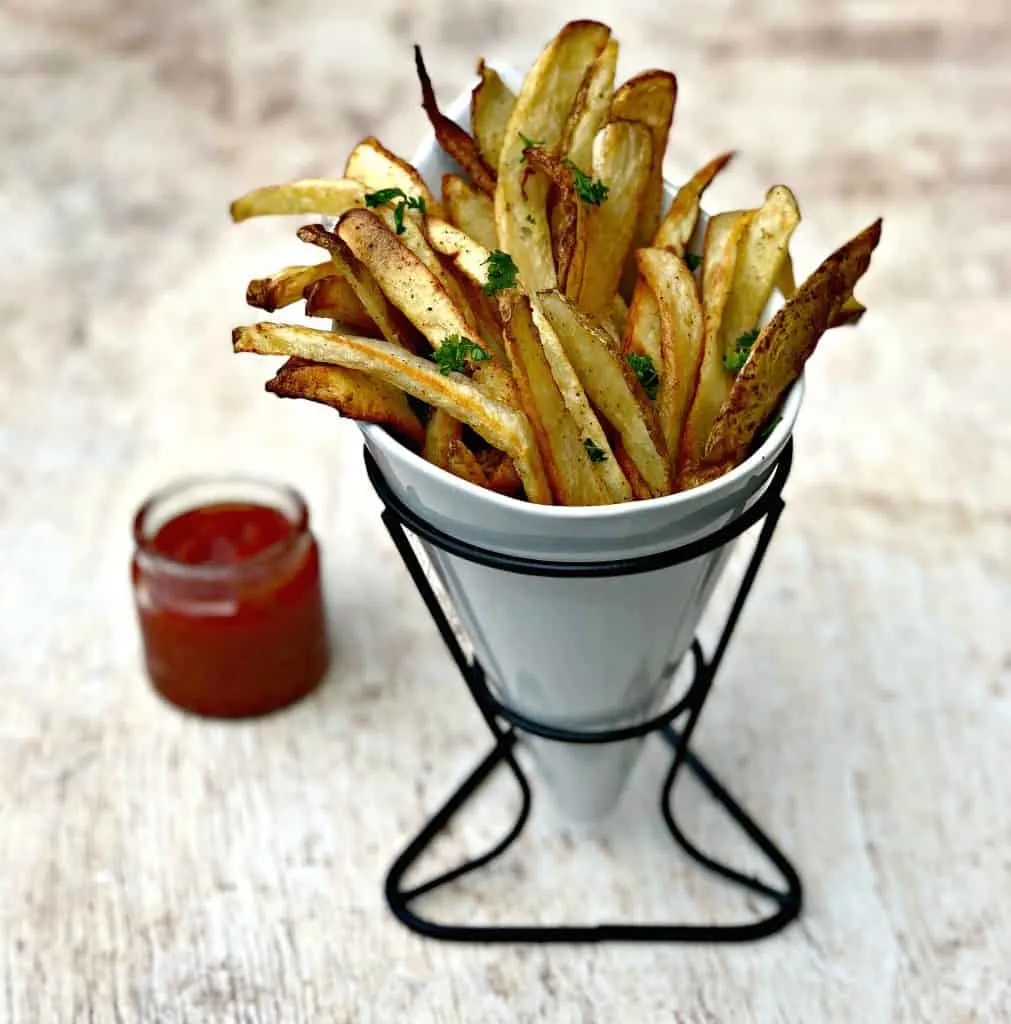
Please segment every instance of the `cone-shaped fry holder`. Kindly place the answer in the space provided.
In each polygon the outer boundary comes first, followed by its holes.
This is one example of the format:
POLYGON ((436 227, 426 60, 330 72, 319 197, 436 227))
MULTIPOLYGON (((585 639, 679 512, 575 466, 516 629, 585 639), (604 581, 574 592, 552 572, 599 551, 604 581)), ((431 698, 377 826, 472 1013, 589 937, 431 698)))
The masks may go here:
POLYGON ((707 535, 659 553, 595 562, 552 561, 509 555, 468 543, 432 525, 396 496, 370 453, 365 453, 368 475, 384 506, 383 521, 461 673, 494 739, 492 749, 393 863, 386 880, 386 897, 392 913, 411 931, 433 938, 453 941, 538 943, 604 941, 651 942, 743 942, 775 934, 800 914, 802 900, 801 878, 781 851, 691 750, 691 737, 784 507, 781 494, 792 464, 792 442, 788 442, 777 459, 772 477, 764 492, 743 513, 707 535), (715 649, 707 658, 697 638, 690 645, 695 674, 687 692, 662 711, 631 724, 594 731, 552 725, 519 712, 489 687, 480 660, 465 653, 408 535, 458 559, 510 573, 547 578, 591 578, 630 576, 684 564, 721 550, 761 522, 757 543, 715 649), (660 791, 660 812, 675 843, 697 863, 734 885, 769 902, 768 914, 742 923, 713 925, 696 923, 642 924, 611 921, 594 925, 538 924, 476 925, 439 923, 423 916, 415 906, 423 896, 485 866, 505 852, 521 834, 531 812, 532 788, 513 751, 517 743, 534 736, 537 741, 581 746, 619 743, 641 738, 657 732, 672 750, 672 762, 660 791), (504 766, 514 778, 521 794, 520 813, 501 841, 484 854, 411 888, 404 883, 405 876, 494 772, 504 766), (687 769, 781 877, 782 887, 774 887, 705 853, 685 835, 674 816, 672 794, 682 769, 687 769))

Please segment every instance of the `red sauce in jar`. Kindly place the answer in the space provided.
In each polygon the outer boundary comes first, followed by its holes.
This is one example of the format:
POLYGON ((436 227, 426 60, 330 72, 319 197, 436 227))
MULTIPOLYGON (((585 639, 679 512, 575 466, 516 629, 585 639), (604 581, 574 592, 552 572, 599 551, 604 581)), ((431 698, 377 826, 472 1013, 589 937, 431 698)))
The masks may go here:
POLYGON ((135 523, 136 550, 131 571, 148 673, 156 690, 175 705, 200 715, 231 718, 261 715, 291 703, 313 690, 325 673, 329 658, 325 625, 318 546, 309 529, 307 507, 295 492, 254 481, 224 480, 185 483, 156 495, 139 511, 135 523))

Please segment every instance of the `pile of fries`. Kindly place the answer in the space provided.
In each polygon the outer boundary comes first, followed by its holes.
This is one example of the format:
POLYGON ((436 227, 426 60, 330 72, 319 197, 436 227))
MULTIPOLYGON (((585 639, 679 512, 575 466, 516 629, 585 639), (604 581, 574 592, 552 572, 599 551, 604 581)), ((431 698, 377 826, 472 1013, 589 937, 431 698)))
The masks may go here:
POLYGON ((707 163, 681 187, 664 214, 662 165, 678 92, 674 74, 649 70, 614 88, 618 45, 605 24, 578 20, 564 26, 529 71, 517 96, 482 59, 472 96, 470 133, 441 113, 419 49, 415 54, 423 105, 439 143, 461 171, 444 175, 438 199, 415 168, 370 136, 353 148, 342 178, 297 181, 258 189, 231 204, 235 222, 259 215, 304 214, 337 219, 333 231, 316 222, 299 228, 298 238, 325 251, 327 258, 313 265, 290 267, 248 285, 247 302, 270 312, 304 299, 307 315, 333 321, 331 330, 265 322, 233 331, 234 351, 290 357, 266 387, 275 395, 321 402, 354 419, 381 424, 431 463, 481 488, 539 503, 595 505, 658 497, 714 480, 744 460, 774 422, 780 402, 827 329, 857 322, 865 309, 852 295, 880 237, 879 220, 829 257, 797 288, 788 246, 801 215, 791 190, 776 184, 758 208, 718 213, 707 224, 700 253, 691 251, 704 191, 732 158, 727 153, 707 163), (785 303, 763 328, 759 321, 775 289, 785 303))

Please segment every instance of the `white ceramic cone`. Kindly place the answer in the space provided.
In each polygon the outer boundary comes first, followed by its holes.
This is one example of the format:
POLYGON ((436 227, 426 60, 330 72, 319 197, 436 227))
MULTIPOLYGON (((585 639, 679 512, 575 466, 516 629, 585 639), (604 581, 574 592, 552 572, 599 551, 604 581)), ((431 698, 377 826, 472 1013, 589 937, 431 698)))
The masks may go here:
MULTIPOLYGON (((685 654, 730 548, 712 552, 685 564, 644 574, 591 578, 547 578, 508 573, 463 560, 425 544, 430 560, 452 599, 494 689, 505 703, 529 716, 554 725, 593 729, 611 728, 638 722, 657 710, 665 691, 665 668, 685 654)), ((500 496, 466 483, 430 465, 376 426, 362 425, 365 442, 397 496, 434 526, 472 544, 511 554, 544 559, 583 562, 659 552, 704 536, 741 514, 765 490, 776 459, 792 432, 804 388, 800 381, 786 398, 780 421, 758 452, 723 478, 691 491, 643 502, 588 508, 540 506, 500 496)), ((582 747, 533 738, 529 741, 541 773, 562 811, 575 819, 593 819, 608 813, 617 804, 643 740, 582 747)), ((437 192, 442 174, 454 167, 430 139, 415 158, 415 165, 437 192)), ((467 127, 469 88, 446 112, 467 127)), ((497 66, 504 79, 516 89, 521 79, 512 69, 497 66)))

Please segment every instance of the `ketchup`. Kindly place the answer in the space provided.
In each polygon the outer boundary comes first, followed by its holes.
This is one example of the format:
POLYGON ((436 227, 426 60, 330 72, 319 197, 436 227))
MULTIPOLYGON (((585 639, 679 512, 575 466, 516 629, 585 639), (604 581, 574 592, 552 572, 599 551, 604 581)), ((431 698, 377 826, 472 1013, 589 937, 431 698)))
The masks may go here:
POLYGON ((137 546, 131 570, 148 674, 156 690, 173 704, 200 715, 230 718, 260 715, 289 704, 311 692, 325 674, 329 658, 325 626, 318 545, 309 529, 307 507, 295 492, 256 480, 189 481, 155 495, 137 514, 134 530, 137 546))

